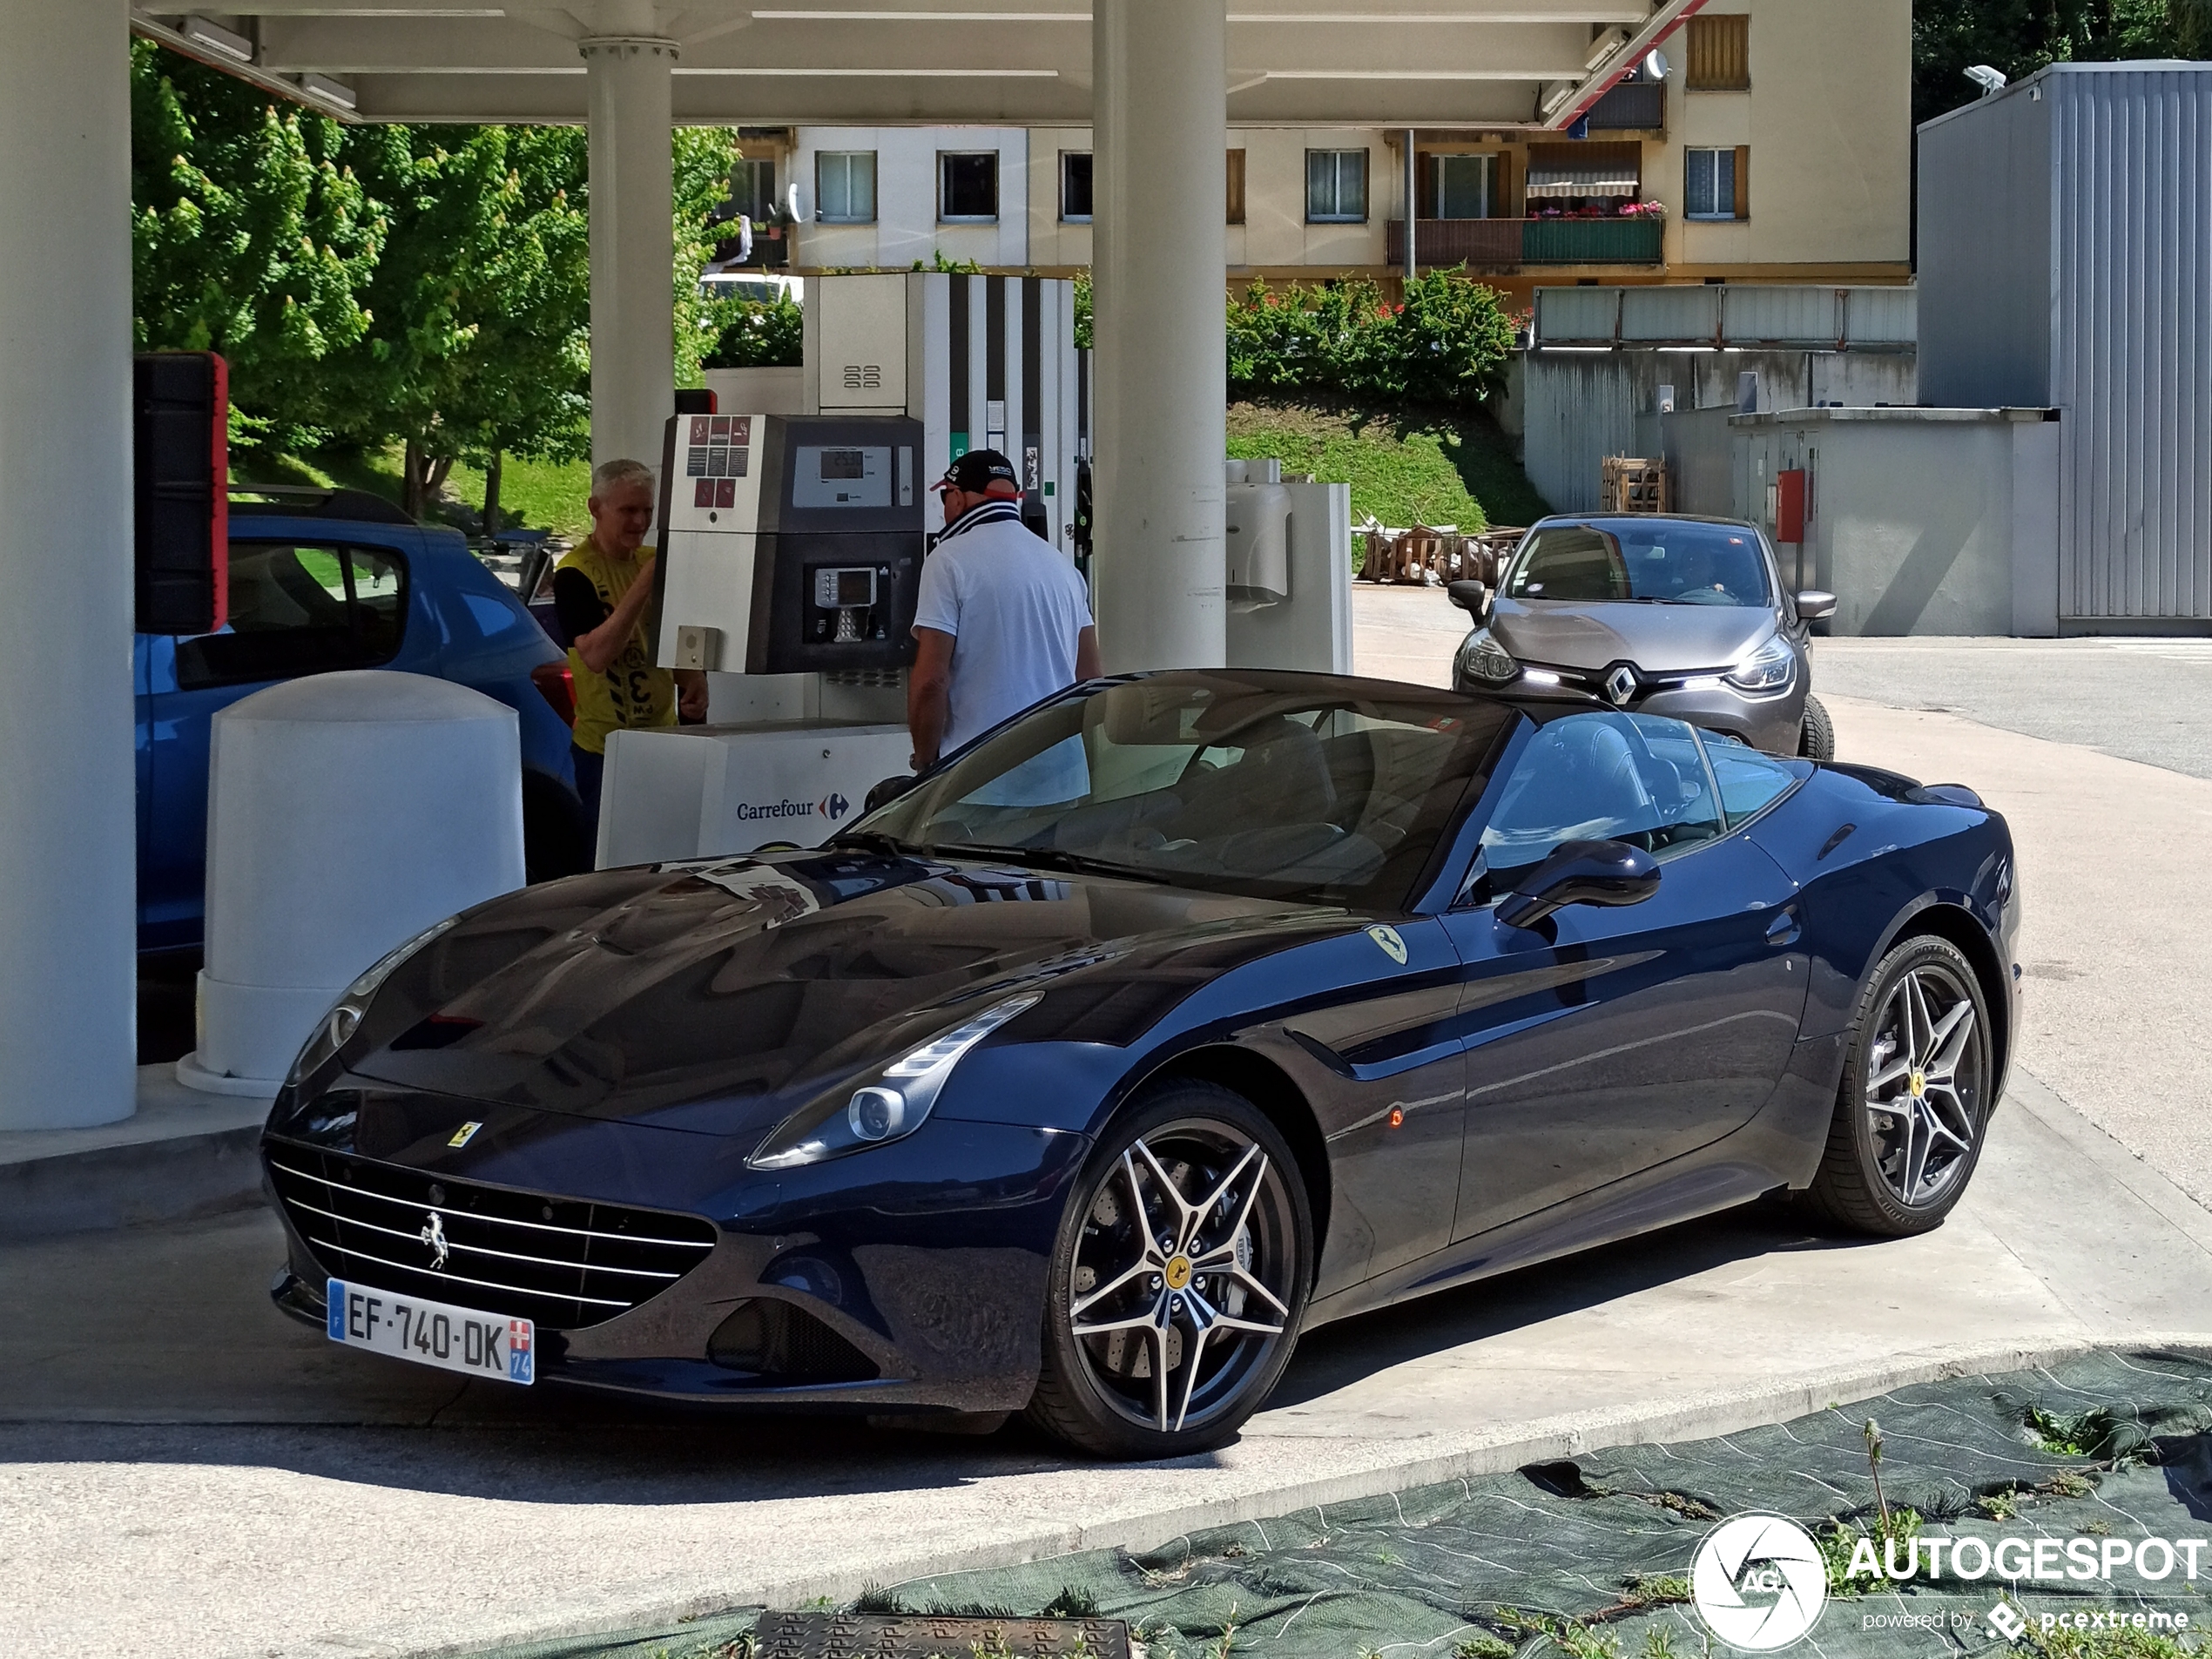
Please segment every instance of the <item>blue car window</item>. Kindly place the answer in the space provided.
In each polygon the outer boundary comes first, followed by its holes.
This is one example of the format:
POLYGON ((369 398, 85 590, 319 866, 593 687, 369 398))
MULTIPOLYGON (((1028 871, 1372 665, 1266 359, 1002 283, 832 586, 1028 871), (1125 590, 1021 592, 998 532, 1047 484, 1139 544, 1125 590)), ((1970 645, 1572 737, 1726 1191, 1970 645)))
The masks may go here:
POLYGON ((1722 804, 1730 825, 1737 826, 1765 808, 1796 785, 1800 774, 1784 762, 1735 740, 1708 740, 1704 746, 1719 788, 1722 804))
POLYGON ((1512 874, 1540 862, 1563 843, 1579 840, 1616 840, 1662 857, 1722 835, 1724 823, 1695 733, 1684 722, 1658 717, 1606 711, 1572 715, 1550 723, 1534 733, 1508 776, 1481 840, 1486 870, 1509 884, 1512 874))
POLYGON ((407 579, 405 563, 394 550, 358 546, 233 540, 229 551, 228 624, 222 632, 179 641, 175 660, 179 689, 289 678, 334 669, 376 666, 397 655, 404 633, 407 579))

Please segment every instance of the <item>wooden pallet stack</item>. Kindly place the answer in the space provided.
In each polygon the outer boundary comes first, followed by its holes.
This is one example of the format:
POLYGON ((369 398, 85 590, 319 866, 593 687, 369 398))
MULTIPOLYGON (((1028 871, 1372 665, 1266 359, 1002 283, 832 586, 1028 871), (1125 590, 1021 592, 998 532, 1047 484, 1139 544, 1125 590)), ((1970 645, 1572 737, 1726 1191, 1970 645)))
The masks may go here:
POLYGON ((1633 514, 1665 514, 1670 510, 1670 494, 1664 461, 1644 458, 1610 456, 1602 459, 1600 510, 1606 513, 1633 514))

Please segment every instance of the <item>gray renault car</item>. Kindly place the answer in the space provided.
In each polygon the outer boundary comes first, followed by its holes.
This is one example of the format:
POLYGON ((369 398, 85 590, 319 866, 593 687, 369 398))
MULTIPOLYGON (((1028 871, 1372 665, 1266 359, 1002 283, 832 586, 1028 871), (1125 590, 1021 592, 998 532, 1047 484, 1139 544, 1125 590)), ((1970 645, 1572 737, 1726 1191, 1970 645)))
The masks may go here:
POLYGON ((1758 529, 1746 523, 1683 516, 1554 516, 1533 526, 1501 571, 1495 593, 1476 580, 1451 583, 1450 599, 1476 622, 1454 660, 1453 686, 1534 703, 1579 703, 1676 718, 1774 753, 1831 759, 1834 738, 1826 712, 1810 692, 1809 624, 1834 612, 1833 594, 1785 590, 1773 551, 1758 529))

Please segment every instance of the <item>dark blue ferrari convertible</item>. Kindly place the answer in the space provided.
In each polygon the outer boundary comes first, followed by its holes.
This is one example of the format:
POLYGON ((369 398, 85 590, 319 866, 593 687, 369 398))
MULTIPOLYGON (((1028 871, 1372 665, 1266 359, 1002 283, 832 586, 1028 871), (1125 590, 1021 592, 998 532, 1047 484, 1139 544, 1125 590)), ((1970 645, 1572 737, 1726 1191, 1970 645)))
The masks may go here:
POLYGON ((1832 1224, 1882 1236, 1935 1227, 1962 1196, 2001 1090, 2016 1011, 2017 887, 2007 826, 1967 788, 1774 757, 1665 718, 1602 710, 1521 711, 1474 694, 1278 671, 1190 671, 1082 685, 981 737, 823 848, 600 872, 523 890, 445 921, 370 968, 319 1028, 271 1114, 262 1155, 290 1243, 275 1301, 343 1344, 514 1385, 541 1380, 735 1406, 968 1416, 1021 1411, 1074 1447, 1113 1458, 1176 1455, 1221 1443, 1268 1397, 1303 1328, 1786 1190, 1832 1224))

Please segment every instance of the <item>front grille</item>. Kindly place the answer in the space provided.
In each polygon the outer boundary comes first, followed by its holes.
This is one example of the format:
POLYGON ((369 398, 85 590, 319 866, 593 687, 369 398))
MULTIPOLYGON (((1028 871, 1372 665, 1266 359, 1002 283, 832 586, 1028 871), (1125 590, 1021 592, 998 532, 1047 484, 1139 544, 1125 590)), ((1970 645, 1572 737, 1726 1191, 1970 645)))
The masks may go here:
POLYGON ((705 1259, 718 1236, 711 1224, 697 1217, 537 1195, 475 1184, 273 1139, 265 1146, 265 1162, 292 1224, 330 1276, 572 1331, 603 1322, 658 1294, 705 1259), (436 1266, 437 1239, 445 1243, 444 1265, 436 1266))

